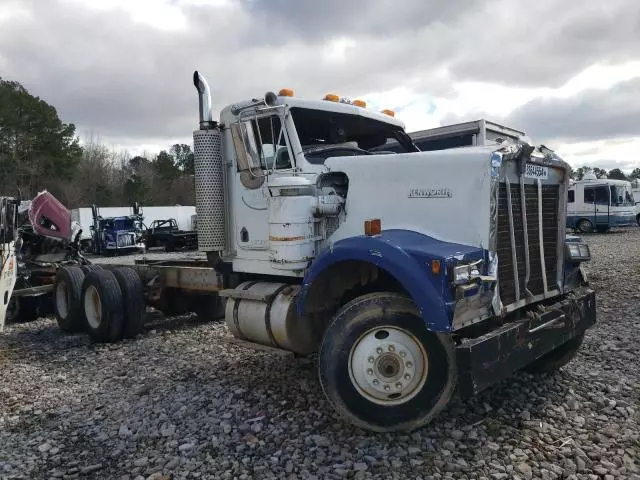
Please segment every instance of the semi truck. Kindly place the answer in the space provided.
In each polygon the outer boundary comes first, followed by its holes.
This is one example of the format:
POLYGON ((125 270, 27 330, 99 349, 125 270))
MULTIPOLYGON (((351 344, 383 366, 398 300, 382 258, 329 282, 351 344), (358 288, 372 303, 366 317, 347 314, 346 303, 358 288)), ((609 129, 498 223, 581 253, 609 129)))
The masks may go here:
POLYGON ((5 322, 27 321, 53 313, 53 300, 52 295, 57 269, 61 266, 77 265, 86 270, 92 268, 88 261, 79 252, 78 240, 81 234, 79 223, 73 221, 69 211, 55 197, 45 190, 38 193, 32 201, 23 201, 8 197, 0 197, 0 253, 2 253, 2 279, 0 283, 5 291, 0 291, 0 303, 4 304, 0 311, 0 331, 3 330, 5 322))
POLYGON ((123 253, 142 252, 145 247, 141 242, 142 230, 142 222, 143 218, 138 205, 136 203, 132 208, 132 214, 124 216, 104 217, 100 215, 100 211, 97 206, 93 205, 92 210, 93 223, 90 228, 92 241, 90 245, 92 253, 100 255, 115 255, 123 253))
POLYGON ((198 247, 207 260, 138 261, 133 267, 107 265, 86 272, 77 266, 59 268, 56 281, 56 317, 66 331, 86 330, 94 341, 113 341, 140 332, 145 303, 167 312, 194 311, 205 320, 224 319, 229 331, 242 345, 317 357, 319 383, 330 405, 353 425, 379 432, 416 429, 430 423, 455 395, 466 399, 518 371, 547 372, 563 367, 576 355, 586 332, 596 321, 596 299, 582 265, 590 259, 590 247, 579 238, 566 236, 566 198, 569 185, 569 166, 551 150, 522 140, 421 152, 392 111, 374 112, 364 101, 347 99, 331 93, 319 100, 298 98, 290 88, 229 105, 213 118, 209 85, 197 70, 192 77, 198 94, 199 126, 194 132, 195 177, 198 247), (384 148, 392 140, 402 147, 399 153, 384 148))

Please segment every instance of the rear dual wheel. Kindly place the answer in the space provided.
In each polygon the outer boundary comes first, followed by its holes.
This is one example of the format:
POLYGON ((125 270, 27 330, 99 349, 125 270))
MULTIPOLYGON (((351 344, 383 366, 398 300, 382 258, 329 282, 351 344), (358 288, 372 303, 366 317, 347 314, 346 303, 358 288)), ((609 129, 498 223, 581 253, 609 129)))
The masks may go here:
POLYGON ((91 265, 84 268, 73 266, 59 269, 54 290, 56 315, 60 328, 67 332, 86 331, 94 342, 113 342, 125 337, 132 337, 139 333, 143 327, 145 305, 142 284, 136 273, 129 268, 119 268, 112 271, 91 265))
POLYGON ((323 391, 336 410, 354 424, 365 429, 381 432, 415 429, 425 425, 447 405, 453 393, 457 380, 451 337, 435 335, 427 330, 412 300, 395 293, 373 293, 356 298, 338 311, 323 338, 319 358, 319 374, 323 391))

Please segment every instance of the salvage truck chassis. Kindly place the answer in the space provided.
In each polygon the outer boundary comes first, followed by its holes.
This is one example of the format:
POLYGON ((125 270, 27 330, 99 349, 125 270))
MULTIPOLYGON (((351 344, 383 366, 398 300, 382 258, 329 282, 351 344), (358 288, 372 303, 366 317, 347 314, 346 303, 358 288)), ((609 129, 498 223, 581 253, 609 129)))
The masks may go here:
POLYGON ((109 342, 136 335, 143 330, 145 307, 149 304, 169 315, 193 311, 205 321, 224 318, 230 334, 245 345, 302 355, 317 355, 319 382, 332 407, 352 424, 373 431, 413 430, 429 423, 457 394, 466 399, 518 371, 549 372, 562 367, 576 355, 587 329, 596 322, 596 301, 581 264, 590 259, 589 247, 578 237, 567 237, 565 230, 568 165, 550 150, 517 140, 513 143, 420 152, 392 111, 372 112, 362 100, 351 101, 330 93, 322 100, 297 99, 289 88, 224 108, 219 121, 213 121, 209 86, 197 71, 193 78, 198 94, 200 127, 194 132, 195 184, 199 250, 207 255, 206 261, 138 262, 134 265, 71 266, 58 269, 54 290, 57 320, 63 331, 87 331, 94 341, 109 342), (404 153, 391 153, 384 150, 394 140, 404 153))

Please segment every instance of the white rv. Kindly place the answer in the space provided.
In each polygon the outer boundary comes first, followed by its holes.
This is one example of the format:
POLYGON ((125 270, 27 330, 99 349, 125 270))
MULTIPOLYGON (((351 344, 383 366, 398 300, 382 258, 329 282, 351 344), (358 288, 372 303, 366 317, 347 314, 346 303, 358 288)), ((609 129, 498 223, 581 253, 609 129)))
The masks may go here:
POLYGON ((585 233, 596 231, 604 232, 613 227, 620 227, 635 226, 637 222, 637 215, 631 183, 627 181, 602 178, 598 179, 594 174, 588 174, 581 180, 571 182, 568 190, 566 227, 585 233))

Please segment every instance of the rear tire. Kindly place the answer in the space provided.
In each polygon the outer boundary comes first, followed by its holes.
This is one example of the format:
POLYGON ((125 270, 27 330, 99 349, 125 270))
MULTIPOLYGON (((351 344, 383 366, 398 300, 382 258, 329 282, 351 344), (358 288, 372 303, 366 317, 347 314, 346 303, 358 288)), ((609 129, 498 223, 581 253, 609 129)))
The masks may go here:
POLYGON ((577 229, 582 233, 592 233, 593 231, 593 226, 592 222, 586 219, 581 219, 577 224, 577 229))
POLYGON ((55 314, 60 329, 69 333, 75 333, 83 330, 84 322, 84 313, 82 305, 82 285, 85 275, 81 268, 76 266, 58 268, 54 289, 55 314))
POLYGON ((535 374, 546 373, 551 373, 556 371, 566 365, 574 358, 583 342, 584 338, 584 332, 583 332, 562 345, 541 357, 525 367, 523 370, 529 373, 535 374))
POLYGON ((378 432, 409 431, 426 425, 447 405, 454 391, 457 379, 453 345, 450 337, 429 332, 412 301, 401 294, 384 292, 363 295, 349 302, 338 311, 323 337, 319 357, 319 370, 320 382, 327 398, 337 411, 358 427, 378 432))
POLYGON ((99 265, 95 264, 89 264, 85 265, 81 265, 80 267, 86 276, 89 272, 99 270, 103 268, 99 265))
POLYGON ((123 328, 123 338, 131 338, 142 332, 144 326, 145 302, 142 282, 136 272, 132 268, 121 267, 112 271, 119 285, 122 295, 124 309, 123 328))
POLYGON ((123 330, 123 320, 124 316, 123 299, 119 284, 113 272, 103 269, 92 271, 86 276, 82 285, 82 305, 86 320, 86 329, 91 339, 96 342, 113 342, 122 338, 123 330))

